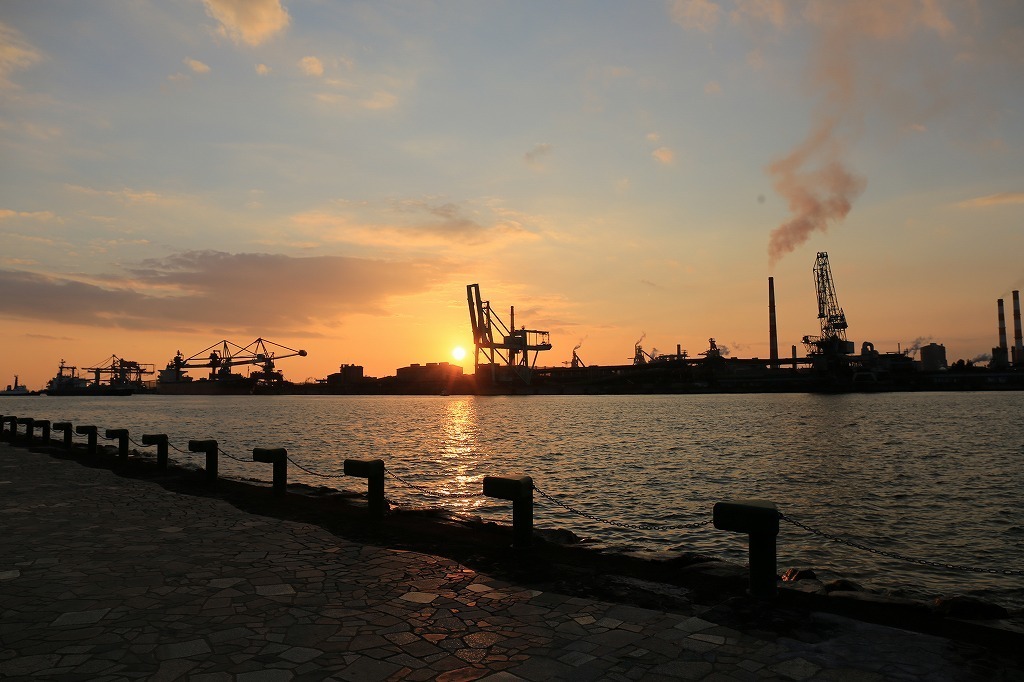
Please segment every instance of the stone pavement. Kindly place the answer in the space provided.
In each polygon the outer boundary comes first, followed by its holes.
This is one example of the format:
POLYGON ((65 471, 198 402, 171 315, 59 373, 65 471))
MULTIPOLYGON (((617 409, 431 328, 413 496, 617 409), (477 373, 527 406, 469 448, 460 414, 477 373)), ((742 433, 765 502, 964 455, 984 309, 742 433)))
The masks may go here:
POLYGON ((671 613, 529 590, 499 581, 443 558, 356 544, 312 525, 250 515, 218 499, 173 493, 151 482, 120 477, 109 471, 0 444, 0 679, 64 680, 185 679, 198 681, 353 680, 659 680, 961 680, 1024 679, 1019 665, 975 646, 817 613, 807 627, 822 634, 809 642, 768 633, 743 633, 703 619, 701 612, 671 613))

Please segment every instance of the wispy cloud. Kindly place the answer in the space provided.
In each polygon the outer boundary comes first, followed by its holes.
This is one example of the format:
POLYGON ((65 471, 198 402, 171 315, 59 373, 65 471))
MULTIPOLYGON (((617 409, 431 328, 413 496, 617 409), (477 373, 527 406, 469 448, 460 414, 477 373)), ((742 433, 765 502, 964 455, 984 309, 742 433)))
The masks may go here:
POLYGON ((5 24, 0 21, 0 90, 13 89, 18 87, 11 79, 12 75, 17 71, 26 69, 42 59, 42 55, 30 44, 23 37, 17 30, 5 24))
POLYGON ((310 76, 319 77, 323 76, 324 72, 324 64, 317 56, 304 56, 299 62, 299 66, 303 73, 310 76))
POLYGON ((528 165, 534 168, 541 168, 543 165, 543 159, 552 154, 554 147, 548 143, 538 143, 531 149, 524 154, 524 159, 528 165))
POLYGON ((237 44, 244 43, 250 46, 259 45, 286 28, 290 22, 290 16, 278 0, 203 0, 208 15, 219 22, 218 33, 228 38, 237 44))
POLYGON ((182 62, 186 65, 195 73, 200 74, 205 74, 210 72, 210 67, 201 61, 191 58, 185 58, 182 62))
POLYGON ((500 207, 473 207, 448 201, 427 198, 394 200, 382 205, 357 205, 342 203, 328 209, 313 210, 294 215, 291 219, 291 236, 298 232, 307 238, 329 243, 343 243, 384 248, 390 251, 437 249, 447 250, 454 245, 478 247, 485 246, 504 246, 514 242, 535 241, 542 237, 528 226, 528 218, 500 207))
POLYGON ((660 163, 664 165, 671 165, 675 159, 675 153, 671 148, 664 146, 652 151, 651 156, 660 163))
POLYGON ((57 215, 50 211, 37 211, 33 212, 17 211, 6 209, 0 209, 0 222, 13 219, 25 219, 37 221, 42 221, 46 222, 58 220, 57 215))
POLYGON ((1024 192, 1004 192, 965 200, 957 203, 956 206, 960 208, 976 208, 1012 204, 1024 204, 1024 192))
POLYGON ((711 0, 675 0, 670 7, 670 14, 673 21, 688 30, 699 30, 703 32, 709 32, 715 28, 718 23, 721 13, 720 7, 711 0))

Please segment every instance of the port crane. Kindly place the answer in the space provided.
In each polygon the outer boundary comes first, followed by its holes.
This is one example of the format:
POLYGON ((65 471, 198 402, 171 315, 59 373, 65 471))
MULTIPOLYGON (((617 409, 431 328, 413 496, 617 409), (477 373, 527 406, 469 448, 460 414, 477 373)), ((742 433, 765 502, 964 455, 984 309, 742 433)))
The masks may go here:
POLYGON ((532 370, 535 366, 540 351, 552 350, 548 331, 515 329, 515 307, 510 307, 510 322, 507 326, 494 311, 489 301, 483 301, 478 284, 469 284, 467 288, 467 299, 475 349, 475 372, 477 377, 481 377, 481 366, 489 373, 492 382, 516 378, 529 385, 532 370), (506 370, 499 370, 503 362, 506 370))
POLYGON ((154 374, 155 370, 152 364, 142 364, 112 355, 111 357, 93 367, 86 367, 81 371, 93 373, 93 381, 94 385, 100 385, 105 377, 109 386, 122 387, 137 387, 142 385, 143 377, 154 374))
POLYGON ((280 345, 258 337, 244 348, 225 339, 187 358, 179 350, 168 365, 168 369, 174 372, 177 379, 181 378, 182 370, 197 368, 209 368, 211 381, 231 379, 239 376, 231 371, 233 367, 247 365, 256 366, 260 369, 249 376, 265 381, 279 381, 283 378, 280 371, 275 369, 275 361, 296 356, 306 357, 307 352, 280 345), (282 355, 267 346, 285 351, 282 355))
POLYGON ((847 340, 846 332, 848 325, 843 309, 839 306, 827 252, 818 252, 813 270, 818 306, 818 316, 820 323, 820 336, 804 336, 802 340, 809 355, 823 355, 836 356, 853 354, 854 344, 847 340))

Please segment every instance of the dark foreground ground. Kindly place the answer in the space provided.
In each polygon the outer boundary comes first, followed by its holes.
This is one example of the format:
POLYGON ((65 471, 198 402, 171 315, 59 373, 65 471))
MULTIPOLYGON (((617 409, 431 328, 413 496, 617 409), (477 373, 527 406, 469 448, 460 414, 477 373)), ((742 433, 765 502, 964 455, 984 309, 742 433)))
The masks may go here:
POLYGON ((0 443, 0 679, 190 679, 199 680, 382 679, 519 680, 563 679, 1024 680, 1020 637, 1006 624, 943 618, 912 604, 880 604, 870 597, 846 600, 862 619, 820 610, 842 605, 788 591, 772 604, 751 602, 745 595, 743 569, 693 556, 653 563, 541 542, 529 553, 511 551, 507 529, 481 524, 457 524, 418 514, 393 514, 380 528, 370 528, 360 501, 344 495, 293 495, 276 502, 265 487, 222 480, 212 491, 195 471, 156 472, 151 461, 133 460, 121 467, 109 455, 86 462, 83 452, 31 451, 0 443))

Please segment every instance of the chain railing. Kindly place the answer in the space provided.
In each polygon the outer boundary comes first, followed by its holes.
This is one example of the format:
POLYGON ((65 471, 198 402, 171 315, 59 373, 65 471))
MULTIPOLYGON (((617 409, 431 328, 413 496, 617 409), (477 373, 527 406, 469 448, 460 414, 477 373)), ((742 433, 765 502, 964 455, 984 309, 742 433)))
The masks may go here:
POLYGON ((709 525, 712 519, 684 524, 669 525, 665 524, 633 524, 605 519, 573 507, 556 499, 534 484, 534 490, 547 500, 571 513, 591 520, 600 523, 616 527, 642 531, 655 530, 677 530, 694 529, 709 525))
POLYGON ((835 534, 811 527, 788 515, 780 513, 779 518, 818 537, 850 547, 888 558, 914 564, 963 572, 980 573, 1002 575, 1024 575, 1024 570, 1008 569, 997 569, 964 565, 935 561, 913 557, 892 551, 879 549, 835 534))
POLYGON ((385 473, 404 485, 428 496, 441 499, 463 499, 479 497, 483 497, 483 493, 445 493, 431 490, 427 488, 409 481, 387 468, 385 468, 385 473))
MULTIPOLYGON (((810 526, 789 515, 779 512, 779 518, 814 536, 855 549, 891 559, 917 565, 962 572, 1012 576, 1024 576, 1024 569, 998 569, 925 559, 879 548, 810 526)), ((698 529, 713 524, 713 519, 677 524, 647 523, 630 523, 611 520, 582 510, 558 499, 534 484, 533 488, 543 499, 572 514, 605 525, 637 531, 673 531, 698 529)), ((484 493, 448 493, 436 491, 411 481, 386 467, 385 473, 399 483, 423 495, 438 499, 467 499, 484 497, 484 493)), ((294 466, 309 475, 326 479, 346 478, 345 474, 327 474, 310 469, 288 455, 287 460, 294 466)), ((228 458, 237 462, 249 464, 249 460, 238 457, 218 446, 218 452, 228 458)), ((168 447, 179 453, 190 456, 196 454, 182 449, 169 442, 168 447)), ((129 437, 129 441, 138 448, 148 447, 129 437)))

